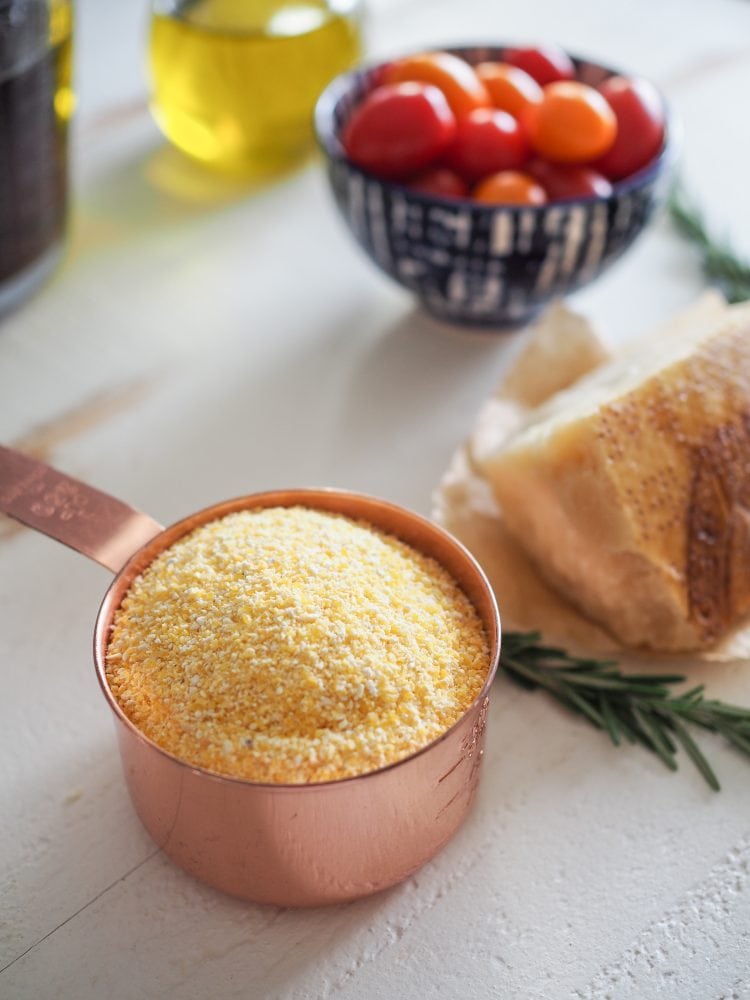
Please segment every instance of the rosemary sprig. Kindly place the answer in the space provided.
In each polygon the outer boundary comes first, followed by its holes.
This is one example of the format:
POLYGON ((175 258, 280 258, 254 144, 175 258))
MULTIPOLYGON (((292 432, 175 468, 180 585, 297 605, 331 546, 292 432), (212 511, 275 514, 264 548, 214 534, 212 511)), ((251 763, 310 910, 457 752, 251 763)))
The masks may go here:
POLYGON ((719 239, 709 231, 702 212, 687 196, 681 186, 676 186, 672 192, 669 203, 669 210, 672 220, 680 232, 694 243, 700 255, 704 273, 710 282, 717 284, 730 302, 738 302, 750 299, 750 262, 740 257, 728 241, 719 239))
POLYGON ((584 716, 597 728, 606 732, 614 745, 619 746, 624 740, 632 744, 639 743, 657 755, 669 769, 677 770, 677 753, 682 748, 713 790, 721 790, 718 778, 688 729, 689 725, 718 733, 737 749, 750 757, 750 709, 704 698, 702 684, 679 694, 672 693, 673 685, 681 683, 686 679, 680 674, 625 674, 618 669, 614 661, 573 656, 561 649, 544 645, 539 632, 510 632, 504 634, 499 665, 512 680, 528 689, 542 688, 570 710, 584 716))

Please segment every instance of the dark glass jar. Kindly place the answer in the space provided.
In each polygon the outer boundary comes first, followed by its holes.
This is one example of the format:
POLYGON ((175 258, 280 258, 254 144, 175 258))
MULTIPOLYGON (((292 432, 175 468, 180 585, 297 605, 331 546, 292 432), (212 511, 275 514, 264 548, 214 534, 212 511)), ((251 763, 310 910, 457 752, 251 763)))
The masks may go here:
POLYGON ((60 256, 66 228, 68 179, 67 154, 67 128, 74 102, 71 86, 72 0, 0 0, 0 316, 8 312, 34 291, 51 272, 60 256))

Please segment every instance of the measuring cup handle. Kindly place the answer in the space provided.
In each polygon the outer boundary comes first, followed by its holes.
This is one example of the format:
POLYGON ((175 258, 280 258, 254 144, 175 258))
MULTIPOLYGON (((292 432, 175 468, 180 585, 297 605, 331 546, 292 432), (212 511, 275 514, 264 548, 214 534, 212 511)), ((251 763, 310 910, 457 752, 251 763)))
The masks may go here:
POLYGON ((18 451, 0 445, 0 510, 22 523, 65 544, 116 573, 139 548, 164 529, 147 515, 102 492, 18 451))

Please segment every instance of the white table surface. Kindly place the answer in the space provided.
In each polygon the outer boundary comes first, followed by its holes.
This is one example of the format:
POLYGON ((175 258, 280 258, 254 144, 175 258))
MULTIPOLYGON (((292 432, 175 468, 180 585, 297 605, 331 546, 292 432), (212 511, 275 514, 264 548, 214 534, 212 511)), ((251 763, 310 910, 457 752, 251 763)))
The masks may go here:
MULTIPOLYGON (((644 751, 618 748, 544 699, 498 682, 492 703, 483 780, 475 809, 457 837, 434 861, 400 887, 352 905, 309 911, 278 911, 232 900, 196 882, 170 864, 144 833, 126 795, 110 721, 90 661, 91 628, 108 573, 61 546, 3 520, 0 524, 0 999, 5 1000, 173 998, 577 998, 735 1000, 750 997, 750 769, 717 740, 706 740, 724 787, 715 795, 686 764, 675 776, 644 751)), ((433 486, 523 337, 470 336, 430 322, 355 249, 332 205, 318 161, 266 188, 243 191, 208 177, 164 145, 147 113, 142 65, 145 4, 134 0, 80 0, 77 42, 79 113, 76 125, 74 223, 66 262, 46 289, 0 327, 0 440, 27 449, 168 522, 221 498, 282 485, 339 485, 379 494, 427 513, 433 486)), ((381 0, 371 4, 369 47, 373 55, 451 41, 546 38, 651 76, 663 85, 685 121, 685 174, 717 224, 750 253, 749 151, 750 5, 744 0, 527 1, 510 5, 485 0, 381 0)), ((613 271, 574 300, 612 340, 624 340, 694 299, 702 285, 694 255, 662 220, 613 271)), ((750 704, 750 668, 737 664, 692 670, 717 696, 750 704)))

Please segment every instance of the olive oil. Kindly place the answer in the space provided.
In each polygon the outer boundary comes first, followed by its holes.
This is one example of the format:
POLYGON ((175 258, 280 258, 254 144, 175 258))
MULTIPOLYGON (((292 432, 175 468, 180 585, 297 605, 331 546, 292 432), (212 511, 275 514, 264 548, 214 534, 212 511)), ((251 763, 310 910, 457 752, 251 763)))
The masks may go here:
POLYGON ((218 0, 155 2, 152 19, 150 43, 153 112, 163 132, 180 149, 201 161, 223 169, 261 174, 277 172, 304 156, 313 144, 312 113, 317 96, 333 76, 355 64, 361 52, 358 0, 218 0))

